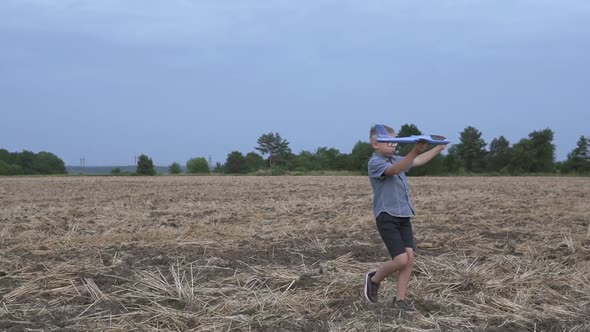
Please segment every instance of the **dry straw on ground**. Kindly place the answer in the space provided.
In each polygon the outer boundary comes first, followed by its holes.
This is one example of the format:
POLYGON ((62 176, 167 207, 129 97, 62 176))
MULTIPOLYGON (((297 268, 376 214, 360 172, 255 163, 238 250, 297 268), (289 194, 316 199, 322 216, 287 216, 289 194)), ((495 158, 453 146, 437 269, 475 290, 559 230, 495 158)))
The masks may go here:
POLYGON ((409 314, 397 311, 391 305, 395 280, 385 281, 379 304, 370 304, 362 297, 363 275, 388 257, 375 229, 371 212, 371 190, 366 177, 42 177, 0 178, 0 330, 12 331, 35 330, 76 331, 80 330, 203 331, 368 331, 385 330, 416 331, 590 331, 590 178, 410 178, 418 215, 414 222, 418 250, 410 292, 419 312, 409 314))

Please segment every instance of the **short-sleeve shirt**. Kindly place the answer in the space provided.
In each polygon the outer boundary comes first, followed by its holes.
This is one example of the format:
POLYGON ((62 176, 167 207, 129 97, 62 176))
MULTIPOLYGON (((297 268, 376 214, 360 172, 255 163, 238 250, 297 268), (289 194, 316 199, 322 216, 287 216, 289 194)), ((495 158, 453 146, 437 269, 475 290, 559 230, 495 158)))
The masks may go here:
POLYGON ((390 158, 385 157, 375 152, 368 162, 368 173, 374 194, 373 201, 373 211, 376 218, 381 212, 385 212, 393 216, 400 217, 411 217, 415 216, 415 210, 410 196, 409 185, 405 173, 412 167, 413 163, 405 171, 395 175, 385 176, 384 171, 391 165, 404 159, 399 156, 394 156, 390 158))

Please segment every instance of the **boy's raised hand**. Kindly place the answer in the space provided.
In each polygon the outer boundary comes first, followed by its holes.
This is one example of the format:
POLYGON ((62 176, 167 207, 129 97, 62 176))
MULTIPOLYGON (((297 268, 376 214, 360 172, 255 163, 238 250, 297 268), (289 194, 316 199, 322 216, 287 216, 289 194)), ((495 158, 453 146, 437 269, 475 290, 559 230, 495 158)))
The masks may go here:
POLYGON ((415 145, 413 149, 417 154, 419 154, 425 151, 428 145, 428 143, 424 141, 418 141, 415 145))

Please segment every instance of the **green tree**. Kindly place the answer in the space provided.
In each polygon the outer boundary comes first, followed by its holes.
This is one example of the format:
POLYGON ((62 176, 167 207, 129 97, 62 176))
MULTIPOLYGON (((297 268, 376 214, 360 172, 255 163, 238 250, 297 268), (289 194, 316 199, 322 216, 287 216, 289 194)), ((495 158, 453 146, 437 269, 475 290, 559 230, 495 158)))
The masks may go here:
POLYGON ((289 158, 292 154, 291 150, 289 146, 289 142, 281 137, 279 133, 271 133, 264 134, 259 137, 257 141, 258 146, 254 148, 259 151, 263 156, 268 154, 269 155, 268 159, 270 168, 271 166, 272 168, 275 164, 285 166, 289 158))
POLYGON ((581 136, 577 143, 577 147, 568 154, 567 159, 563 164, 563 172, 566 173, 571 172, 575 172, 581 174, 585 174, 590 173, 590 139, 586 138, 585 136, 581 136))
POLYGON ((509 142, 503 135, 498 138, 494 138, 490 144, 487 167, 489 171, 497 172, 501 171, 509 166, 511 158, 512 150, 509 142))
POLYGON ((368 162, 370 158, 374 152, 374 150, 371 144, 366 142, 358 141, 354 146, 351 152, 349 166, 350 164, 350 170, 357 171, 357 170, 366 175, 368 171, 368 162))
POLYGON ((35 156, 36 158, 35 153, 34 153, 30 151, 24 150, 21 152, 16 154, 16 164, 19 165, 22 169, 24 174, 39 174, 39 173, 35 171, 34 166, 35 156))
POLYGON ((8 164, 17 164, 16 155, 15 153, 12 153, 4 149, 0 149, 0 161, 3 161, 8 164))
POLYGON ((243 174, 248 172, 248 166, 245 158, 241 152, 237 151, 232 151, 228 156, 226 160, 225 167, 225 171, 228 173, 238 173, 243 174))
POLYGON ((335 170, 348 170, 350 166, 349 166, 351 162, 351 158, 352 158, 350 154, 343 153, 339 153, 336 157, 334 167, 335 165, 335 170))
POLYGON ((20 175, 24 174, 22 168, 18 165, 14 164, 10 164, 4 161, 5 160, 0 160, 0 175, 20 175))
POLYGON ((169 172, 172 174, 178 174, 182 173, 182 169, 180 164, 176 162, 173 162, 169 167, 169 172))
POLYGON ((210 172, 210 168, 207 160, 203 157, 198 157, 188 160, 186 164, 187 172, 190 173, 209 174, 210 172))
POLYGON ((319 165, 317 163, 317 159, 315 154, 311 152, 303 150, 297 155, 293 158, 292 162, 294 170, 299 171, 304 171, 302 172, 308 171, 315 170, 319 169, 319 165))
POLYGON ((11 153, 4 149, 0 149, 0 160, 5 164, 2 164, 2 170, 0 170, 0 174, 10 175, 23 174, 63 174, 67 173, 64 161, 52 153, 43 151, 35 153, 25 150, 19 153, 15 152, 11 153))
POLYGON ((459 157, 463 164, 463 168, 468 172, 479 172, 485 170, 485 159, 487 153, 485 149, 486 144, 482 137, 482 132, 471 126, 469 126, 460 133, 460 142, 457 146, 457 152, 459 157))
POLYGON ((49 152, 41 151, 34 156, 32 166, 33 172, 37 174, 66 174, 65 162, 58 157, 54 154, 49 152))
POLYGON ((540 131, 534 131, 528 135, 531 141, 534 152, 535 164, 533 170, 535 172, 551 173, 555 171, 555 146, 552 142, 554 138, 554 134, 552 130, 548 128, 540 131))
POLYGON ((527 173, 550 173, 555 171, 555 147, 552 143, 553 139, 553 131, 547 128, 543 130, 530 132, 528 139, 521 139, 518 143, 513 146, 513 150, 511 162, 509 168, 512 174, 527 173))
POLYGON ((112 169, 110 173, 113 175, 120 175, 121 173, 121 169, 119 167, 115 167, 117 168, 112 169))
POLYGON ((139 175, 148 175, 152 176, 156 174, 156 173, 152 159, 150 158, 147 155, 141 154, 138 159, 136 173, 139 175))
POLYGON ((577 143, 577 146, 569 155, 570 158, 588 161, 590 161, 590 138, 586 138, 585 136, 581 136, 577 143))
POLYGON ((321 170, 342 170, 346 168, 347 159, 348 159, 346 155, 341 153, 338 149, 332 148, 322 147, 316 148, 315 157, 317 161, 318 168, 321 170))
POLYGON ((508 168, 511 174, 516 175, 531 172, 532 166, 534 163, 534 154, 532 150, 532 144, 529 139, 523 138, 517 143, 513 145, 512 152, 512 157, 508 168))
POLYGON ((463 164, 459 155, 457 145, 452 145, 448 150, 446 156, 443 161, 443 171, 447 173, 455 174, 459 173, 463 170, 462 165, 463 164))
POLYGON ((224 171, 224 165, 223 165, 219 162, 217 162, 213 170, 214 173, 224 173, 225 169, 224 171))
MULTIPOLYGON (((413 124, 404 124, 399 131, 396 136, 401 137, 405 137, 413 135, 422 135, 422 132, 413 124)), ((399 144, 397 149, 398 149, 397 155, 398 154, 404 156, 405 156, 413 149, 414 145, 415 144, 399 144)))
POLYGON ((266 168, 265 167, 265 162, 263 158, 258 154, 253 152, 249 152, 245 157, 245 161, 249 172, 254 172, 258 170, 266 168))

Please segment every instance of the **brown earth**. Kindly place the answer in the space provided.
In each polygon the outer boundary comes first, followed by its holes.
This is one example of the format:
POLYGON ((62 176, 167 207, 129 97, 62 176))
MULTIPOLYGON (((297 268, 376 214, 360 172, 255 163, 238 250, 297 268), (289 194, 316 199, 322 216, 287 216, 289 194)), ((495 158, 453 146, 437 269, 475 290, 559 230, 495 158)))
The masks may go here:
POLYGON ((514 177, 411 178, 412 193, 418 213, 414 223, 417 251, 414 273, 409 292, 419 311, 412 313, 400 312, 392 307, 395 277, 383 283, 380 303, 369 305, 362 295, 364 273, 388 258, 375 227, 371 209, 371 190, 367 177, 159 177, 0 177, 0 331, 161 330, 187 331, 248 330, 271 331, 371 331, 375 330, 444 331, 590 331, 590 178, 514 177))

